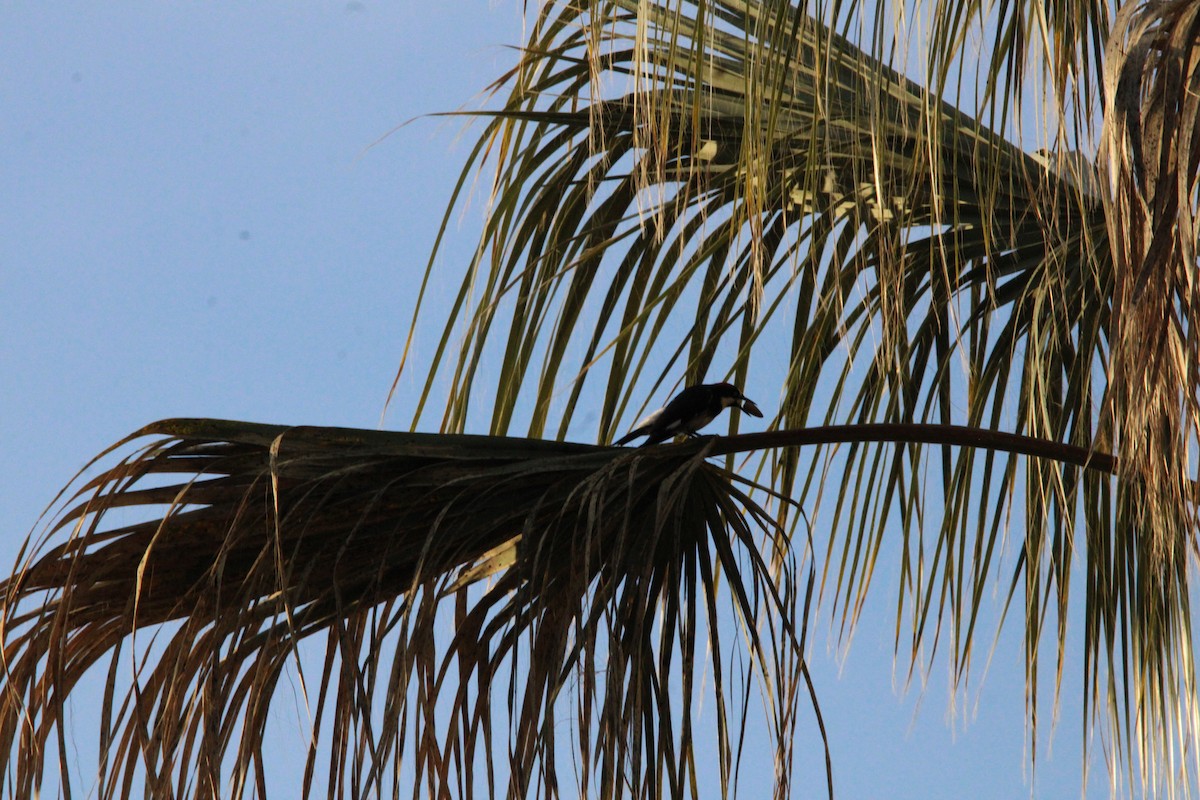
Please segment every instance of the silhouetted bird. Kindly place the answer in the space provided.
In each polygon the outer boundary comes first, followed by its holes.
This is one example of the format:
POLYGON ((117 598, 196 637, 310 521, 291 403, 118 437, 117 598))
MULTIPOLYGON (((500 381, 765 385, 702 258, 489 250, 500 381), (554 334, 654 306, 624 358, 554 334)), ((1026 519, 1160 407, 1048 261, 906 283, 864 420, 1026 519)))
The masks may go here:
POLYGON ((717 383, 691 386, 684 389, 665 406, 642 419, 636 427, 614 444, 621 446, 640 436, 648 436, 642 446, 658 443, 672 438, 677 435, 695 436, 697 431, 709 423, 725 409, 736 405, 751 416, 762 417, 762 413, 754 402, 745 397, 737 387, 728 383, 717 383))

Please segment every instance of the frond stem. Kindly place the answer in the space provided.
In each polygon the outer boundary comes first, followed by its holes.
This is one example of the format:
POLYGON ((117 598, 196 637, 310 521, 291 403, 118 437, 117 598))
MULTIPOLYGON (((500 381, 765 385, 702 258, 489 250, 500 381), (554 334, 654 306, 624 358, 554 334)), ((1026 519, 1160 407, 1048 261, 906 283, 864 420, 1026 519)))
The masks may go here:
POLYGON ((911 444, 951 445, 1001 451, 1049 459, 1110 474, 1117 474, 1118 456, 1093 449, 1009 432, 961 425, 922 423, 863 423, 819 426, 733 435, 712 442, 711 455, 718 456, 776 448, 824 444, 846 444, 868 442, 889 442, 911 444))

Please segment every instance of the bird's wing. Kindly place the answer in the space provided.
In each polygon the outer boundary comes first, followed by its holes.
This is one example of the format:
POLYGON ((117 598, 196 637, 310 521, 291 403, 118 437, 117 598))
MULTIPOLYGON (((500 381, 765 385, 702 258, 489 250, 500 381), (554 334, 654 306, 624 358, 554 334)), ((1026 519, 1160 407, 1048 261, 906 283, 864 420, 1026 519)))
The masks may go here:
POLYGON ((663 413, 666 407, 650 412, 635 425, 635 429, 643 429, 651 427, 663 413))
POLYGON ((624 445, 638 437, 648 434, 665 409, 660 408, 647 415, 642 419, 624 436, 613 444, 619 446, 624 445))

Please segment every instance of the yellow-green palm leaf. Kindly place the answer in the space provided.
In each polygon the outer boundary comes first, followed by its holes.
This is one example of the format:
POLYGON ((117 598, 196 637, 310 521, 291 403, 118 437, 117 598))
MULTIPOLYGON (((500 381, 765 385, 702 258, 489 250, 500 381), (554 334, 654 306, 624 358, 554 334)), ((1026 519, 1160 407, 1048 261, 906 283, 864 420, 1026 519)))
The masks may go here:
MULTIPOLYGON (((987 84, 976 117, 943 100, 948 51, 929 58, 936 81, 924 88, 883 63, 883 26, 869 53, 814 18, 804 3, 614 1, 544 7, 522 62, 501 84, 506 105, 490 116, 473 159, 496 168, 483 235, 428 376, 427 390, 447 377, 452 388, 440 424, 460 431, 477 397, 496 434, 521 426, 531 434, 612 439, 641 407, 683 382, 731 377, 756 399, 779 397, 775 426, 791 429, 820 423, 965 424, 1121 455, 1119 477, 962 448, 848 442, 828 461, 789 451, 762 459, 759 475, 823 520, 824 592, 849 625, 861 608, 886 538, 903 538, 897 617, 914 621, 896 640, 913 661, 947 647, 958 678, 968 675, 981 603, 1002 567, 1010 602, 1024 613, 1030 717, 1038 693, 1043 633, 1057 643, 1054 686, 1062 673, 1074 566, 1081 567, 1087 718, 1099 715, 1144 771, 1180 773, 1195 727, 1188 560, 1196 551, 1194 448, 1200 371, 1192 319, 1198 141, 1193 120, 1196 46, 1184 4, 1127 13, 1146 28, 1139 56, 1113 73, 1110 106, 1147 128, 1134 108, 1165 102, 1169 112, 1148 119, 1182 125, 1184 140, 1143 159, 1130 124, 1113 128, 1120 164, 1170 164, 1171 182, 1127 255, 1126 220, 1137 215, 1148 173, 1135 166, 1123 200, 1088 159, 1067 151, 1026 152, 978 119, 1009 125, 1009 103, 1021 93, 1032 6, 1005 6, 1002 37, 983 63, 987 84), (1001 558, 1014 507, 1018 546, 1015 560, 1001 558), (1155 306, 1145 293, 1149 274, 1162 278, 1155 306), (1135 392, 1112 366, 1136 369, 1135 392), (1150 257, 1139 278, 1124 263, 1150 257), (1145 307, 1128 317, 1131 298, 1145 307)), ((1062 3, 1037 21, 1055 50, 1046 74, 1066 108, 1055 139, 1086 136, 1101 91, 1099 45, 1114 28, 1113 52, 1136 33, 1090 3, 1076 16, 1062 3)), ((936 3, 932 39, 945 46, 960 42, 955 15, 973 16, 977 3, 936 3)), ((859 10, 834 4, 829 17, 859 10)))

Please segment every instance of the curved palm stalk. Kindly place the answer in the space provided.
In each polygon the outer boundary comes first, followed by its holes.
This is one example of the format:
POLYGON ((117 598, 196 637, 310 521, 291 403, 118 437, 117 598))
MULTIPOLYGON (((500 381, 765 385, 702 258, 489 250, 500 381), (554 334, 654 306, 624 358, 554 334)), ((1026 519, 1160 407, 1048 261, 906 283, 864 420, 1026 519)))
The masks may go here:
MULTIPOLYGON (((443 430, 462 431, 474 397, 487 397, 493 434, 524 425, 531 435, 579 433, 585 395, 605 397, 594 413, 597 439, 607 442, 634 407, 668 393, 670 380, 733 377, 753 396, 782 398, 775 425, 791 429, 815 423, 966 424, 1110 452, 1133 415, 1100 414, 1113 400, 1107 377, 1120 295, 1110 237, 1121 235, 1092 164, 1067 154, 1028 154, 787 2, 615 1, 546 5, 520 65, 495 88, 509 90, 506 106, 492 115, 464 177, 493 158, 497 169, 482 239, 432 363, 417 420, 443 367, 452 374, 443 430), (463 319, 467 326, 456 354, 448 344, 463 319), (534 411, 518 421, 518 397, 534 411)), ((864 442, 802 464, 794 450, 762 461, 774 491, 795 497, 829 524, 823 588, 849 627, 858 616, 886 542, 900 540, 898 617, 914 620, 906 652, 916 661, 948 648, 958 681, 968 680, 981 602, 996 576, 1013 507, 1023 527, 1007 597, 1024 611, 1029 712, 1034 726, 1044 634, 1055 641, 1054 691, 1062 674, 1073 563, 1083 561, 1088 718, 1106 715, 1118 752, 1147 771, 1180 774, 1179 749, 1145 732, 1175 730, 1179 746, 1199 734, 1191 674, 1172 665, 1191 663, 1186 554, 1197 547, 1189 497, 1158 491, 1159 480, 1184 462, 1166 459, 1153 469, 1122 460, 1122 479, 989 453, 864 442), (1174 513, 1171 551, 1158 552, 1156 526, 1174 513)), ((1081 17, 1059 8, 1044 19, 1058 53, 1051 69, 1060 89, 1078 78, 1090 86, 1096 43, 1107 30, 1103 9, 1091 6, 1081 17)), ((1026 50, 1014 21, 1027 7, 1006 5, 1009 39, 996 51, 1016 54, 1003 92, 995 65, 989 74, 992 99, 1015 92, 1026 50)), ((1200 369, 1176 385, 1194 398, 1200 369)), ((936 4, 940 11, 975 8, 965 1, 936 4)), ((1178 469, 1171 485, 1195 477, 1178 469)), ((1073 109, 1086 118, 1087 95, 1073 109)))
MULTIPOLYGON (((744 754, 736 731, 745 726, 753 679, 729 667, 723 639, 743 636, 751 670, 767 689, 764 722, 777 748, 765 760, 780 797, 786 795, 800 700, 805 617, 790 555, 773 552, 775 578, 758 553, 762 526, 771 524, 734 476, 705 459, 711 443, 633 450, 492 437, 388 433, 173 419, 148 426, 117 446, 151 439, 81 488, 53 529, 73 529, 68 541, 36 548, 21 571, 0 586, 4 681, 0 698, 0 759, 6 787, 15 796, 35 796, 55 755, 66 765, 65 703, 87 672, 109 660, 100 725, 99 771, 83 780, 102 797, 130 797, 139 785, 154 797, 268 796, 266 719, 292 663, 312 719, 303 790, 332 796, 459 795, 701 796, 697 781, 718 778, 728 794, 744 754), (516 562, 490 588, 455 580, 519 536, 516 562), (562 753, 557 719, 565 712, 579 719, 575 753, 562 753), (325 636, 325 662, 314 669, 300 640, 325 636), (710 740, 717 760, 698 761, 693 748, 710 740), (701 697, 712 704, 715 722, 694 716, 701 697), (507 695, 512 721, 492 709, 507 695), (573 790, 559 785, 568 762, 573 790), (113 524, 135 511, 146 521, 113 524)), ((79 776, 61 765, 61 790, 66 796, 79 776)))

